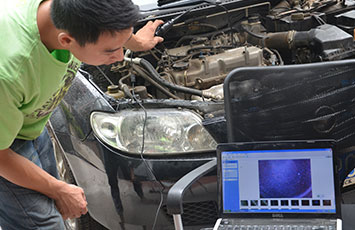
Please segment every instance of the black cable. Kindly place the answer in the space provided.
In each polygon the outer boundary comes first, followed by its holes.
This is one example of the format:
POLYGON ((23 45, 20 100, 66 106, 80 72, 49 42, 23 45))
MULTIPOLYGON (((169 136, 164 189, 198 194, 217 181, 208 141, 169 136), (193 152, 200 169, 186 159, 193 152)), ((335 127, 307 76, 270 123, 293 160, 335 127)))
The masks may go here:
POLYGON ((284 65, 283 59, 282 58, 279 52, 277 51, 279 50, 274 49, 270 49, 274 52, 274 54, 275 52, 278 57, 279 61, 279 65, 284 65))
POLYGON ((193 7, 192 7, 188 9, 188 10, 183 13, 178 15, 171 19, 165 22, 157 28, 155 32, 155 36, 159 36, 162 37, 172 28, 174 24, 178 22, 180 19, 181 18, 188 14, 194 9, 200 6, 198 5, 193 7))
POLYGON ((132 94, 131 94, 129 89, 127 85, 124 83, 122 82, 125 80, 130 76, 127 75, 122 77, 121 78, 119 81, 119 88, 123 91, 125 95, 129 97, 130 99, 134 99, 133 98, 132 94))
POLYGON ((133 68, 139 75, 150 83, 160 91, 165 94, 165 95, 174 99, 175 99, 179 100, 182 99, 172 93, 167 89, 165 88, 160 84, 155 81, 150 77, 146 71, 139 66, 137 65, 132 65, 133 68))
POLYGON ((269 37, 266 36, 260 35, 253 32, 248 29, 243 25, 241 25, 241 27, 245 32, 254 37, 260 39, 265 39, 269 37))
POLYGON ((106 79, 111 85, 115 85, 114 84, 109 78, 101 69, 99 66, 96 66, 96 67, 99 71, 106 79))
MULTIPOLYGON (((158 27, 155 32, 155 36, 158 36, 163 37, 173 26, 176 23, 183 17, 188 14, 193 10, 201 6, 199 5, 201 4, 197 5, 196 5, 190 8, 181 14, 178 15, 159 26, 158 27)), ((231 19, 230 14, 227 8, 219 3, 215 2, 217 1, 212 1, 204 0, 204 2, 210 5, 212 5, 220 7, 226 12, 228 20, 228 25, 232 30, 231 19)), ((205 24, 205 26, 210 26, 207 24, 205 24)), ((213 27, 213 29, 219 29, 217 28, 213 27)), ((232 37, 232 41, 233 43, 233 39, 232 37)))
MULTIPOLYGON (((144 59, 141 59, 140 62, 141 66, 147 70, 150 75, 153 79, 154 80, 167 87, 174 90, 185 93, 194 95, 201 96, 203 95, 203 91, 195 89, 182 86, 173 84, 162 78, 160 76, 149 62, 144 59)), ((207 96, 205 95, 204 95, 205 97, 207 96)))
POLYGON ((151 175, 154 181, 160 185, 159 194, 160 192, 160 201, 157 209, 156 212, 152 228, 152 230, 154 230, 157 220, 159 212, 162 206, 163 200, 163 188, 165 188, 165 186, 159 181, 157 179, 153 171, 147 162, 143 155, 144 151, 145 144, 145 129, 148 117, 147 112, 143 105, 142 104, 137 98, 134 91, 135 75, 134 78, 134 80, 132 74, 131 76, 131 80, 133 91, 132 89, 132 94, 133 98, 138 104, 142 109, 144 112, 144 120, 142 132, 142 147, 140 153, 140 157, 143 162, 151 175))
POLYGON ((234 40, 233 31, 233 27, 231 21, 231 15, 229 11, 226 7, 219 3, 209 3, 212 5, 218 6, 222 8, 226 13, 228 21, 228 27, 230 28, 231 32, 231 39, 230 37, 232 45, 235 45, 234 40))
POLYGON ((326 24, 326 22, 320 17, 318 15, 312 14, 312 18, 313 16, 319 24, 322 25, 326 24))

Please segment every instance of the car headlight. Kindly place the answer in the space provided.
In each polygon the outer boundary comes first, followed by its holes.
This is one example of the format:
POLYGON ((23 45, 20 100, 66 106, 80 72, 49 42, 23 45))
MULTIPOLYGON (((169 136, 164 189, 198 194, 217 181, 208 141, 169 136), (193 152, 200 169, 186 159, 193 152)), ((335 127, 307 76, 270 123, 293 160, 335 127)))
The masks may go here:
POLYGON ((186 153, 205 150, 212 150, 216 148, 217 144, 215 141, 202 125, 202 118, 197 114, 191 111, 185 110, 163 109, 147 109, 147 118, 145 122, 145 114, 143 110, 124 110, 113 114, 101 112, 92 112, 90 119, 91 125, 96 135, 100 140, 109 145, 120 150, 132 153, 138 154, 142 151, 143 132, 143 128, 145 124, 144 137, 144 154, 164 154, 168 153, 173 154, 182 153, 186 153))

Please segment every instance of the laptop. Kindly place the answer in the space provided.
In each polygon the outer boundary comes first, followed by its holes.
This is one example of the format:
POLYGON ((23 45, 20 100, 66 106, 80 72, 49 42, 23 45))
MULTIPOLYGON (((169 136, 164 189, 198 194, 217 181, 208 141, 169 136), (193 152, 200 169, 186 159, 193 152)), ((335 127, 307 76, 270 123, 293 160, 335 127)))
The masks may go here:
POLYGON ((337 177, 334 156, 334 140, 315 140, 313 141, 279 141, 218 144, 217 153, 218 198, 220 216, 213 229, 244 230, 342 230, 340 188, 337 177))

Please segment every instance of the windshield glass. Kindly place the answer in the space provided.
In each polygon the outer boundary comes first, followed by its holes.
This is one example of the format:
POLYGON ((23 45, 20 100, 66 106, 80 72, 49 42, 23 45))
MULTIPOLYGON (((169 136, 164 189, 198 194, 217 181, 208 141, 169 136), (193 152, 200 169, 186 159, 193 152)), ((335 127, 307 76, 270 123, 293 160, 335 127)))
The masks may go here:
POLYGON ((132 0, 132 2, 140 7, 140 10, 147 10, 157 8, 157 0, 132 0))

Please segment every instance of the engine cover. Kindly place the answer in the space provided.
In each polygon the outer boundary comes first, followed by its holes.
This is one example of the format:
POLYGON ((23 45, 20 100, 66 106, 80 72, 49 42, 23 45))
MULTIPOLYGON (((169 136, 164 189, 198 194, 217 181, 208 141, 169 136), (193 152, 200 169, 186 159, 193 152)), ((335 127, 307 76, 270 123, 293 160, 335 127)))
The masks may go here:
POLYGON ((222 83, 227 74, 232 70, 238 67, 247 66, 260 66, 264 65, 263 58, 263 50, 254 46, 245 47, 241 47, 230 49, 218 54, 209 56, 205 55, 190 60, 183 65, 179 65, 179 67, 168 71, 173 78, 176 84, 192 87, 199 89, 206 89, 217 84, 222 83))

